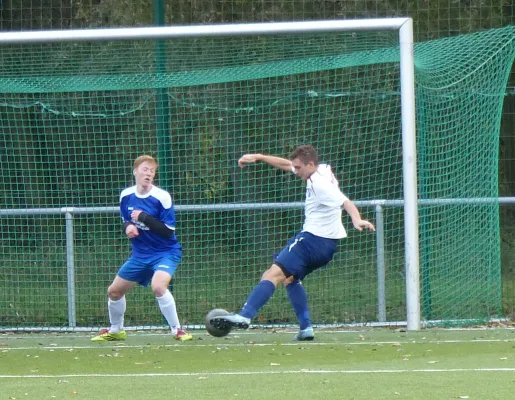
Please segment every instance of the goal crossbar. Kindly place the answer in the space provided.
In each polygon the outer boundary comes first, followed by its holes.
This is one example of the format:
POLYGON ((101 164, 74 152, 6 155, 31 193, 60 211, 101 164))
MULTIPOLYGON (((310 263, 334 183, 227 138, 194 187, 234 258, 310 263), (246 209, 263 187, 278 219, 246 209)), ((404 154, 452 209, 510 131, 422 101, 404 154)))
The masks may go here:
POLYGON ((238 24, 202 25, 172 26, 95 29, 4 32, 0 32, 0 44, 42 43, 80 41, 131 40, 153 40, 160 39, 228 36, 298 34, 346 31, 375 30, 400 30, 404 27, 409 28, 412 23, 411 18, 392 18, 386 19, 340 20, 295 22, 238 24))

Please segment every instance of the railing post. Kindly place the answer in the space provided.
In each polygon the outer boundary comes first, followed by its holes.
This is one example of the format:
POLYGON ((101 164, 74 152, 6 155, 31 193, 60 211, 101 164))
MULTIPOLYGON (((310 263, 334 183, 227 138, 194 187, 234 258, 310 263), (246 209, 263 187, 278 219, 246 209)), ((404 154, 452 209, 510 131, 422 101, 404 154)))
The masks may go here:
POLYGON ((66 253, 67 275, 68 312, 68 326, 73 328, 76 327, 76 304, 75 281, 74 254, 74 243, 73 208, 64 208, 65 213, 66 231, 66 253))
POLYGON ((383 209, 381 205, 376 205, 375 208, 376 241, 377 261, 377 296, 378 318, 378 322, 386 322, 386 294, 385 273, 384 234, 384 228, 383 209))

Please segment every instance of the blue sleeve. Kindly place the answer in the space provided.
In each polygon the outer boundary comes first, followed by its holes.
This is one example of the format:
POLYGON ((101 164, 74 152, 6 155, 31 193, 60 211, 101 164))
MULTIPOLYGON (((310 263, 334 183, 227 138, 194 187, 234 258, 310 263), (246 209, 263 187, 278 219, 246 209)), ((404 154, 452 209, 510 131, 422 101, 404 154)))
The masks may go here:
POLYGON ((175 230, 176 226, 176 219, 173 204, 171 207, 167 209, 163 208, 161 215, 161 221, 169 228, 175 230))
POLYGON ((127 222, 131 221, 130 215, 128 215, 127 206, 126 208, 127 197, 123 197, 120 202, 120 214, 123 222, 127 222))

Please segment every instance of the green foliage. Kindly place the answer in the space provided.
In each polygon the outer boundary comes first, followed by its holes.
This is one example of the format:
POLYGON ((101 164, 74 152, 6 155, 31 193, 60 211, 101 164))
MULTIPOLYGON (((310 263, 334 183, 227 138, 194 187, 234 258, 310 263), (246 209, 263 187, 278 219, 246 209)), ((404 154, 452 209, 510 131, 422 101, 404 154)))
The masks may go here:
POLYGON ((237 0, 225 1, 219 0, 199 1, 179 0, 172 2, 163 2, 165 10, 159 10, 159 1, 149 0, 64 0, 59 8, 49 0, 3 0, 0 18, 0 29, 7 30, 86 28, 132 26, 146 26, 154 24, 154 14, 163 11, 166 24, 191 24, 266 21, 286 21, 331 19, 374 18, 404 16, 411 16, 415 22, 416 36, 417 40, 428 40, 509 25, 514 22, 513 6, 505 0, 495 0, 487 2, 475 0, 460 3, 450 0, 417 0, 413 1, 393 0, 380 0, 361 2, 349 0, 267 0, 258 2, 250 0, 237 0))

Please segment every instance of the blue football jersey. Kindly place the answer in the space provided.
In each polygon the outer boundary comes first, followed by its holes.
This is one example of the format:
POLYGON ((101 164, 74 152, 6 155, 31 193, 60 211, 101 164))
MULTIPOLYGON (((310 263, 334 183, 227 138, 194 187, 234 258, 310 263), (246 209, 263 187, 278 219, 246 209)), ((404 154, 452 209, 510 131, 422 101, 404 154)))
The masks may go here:
POLYGON ((176 223, 176 219, 171 197, 169 193, 155 186, 146 194, 142 196, 137 194, 136 186, 132 186, 122 191, 120 195, 120 209, 123 222, 130 222, 137 226, 140 235, 132 239, 132 255, 141 258, 153 257, 158 253, 176 253, 181 251, 181 246, 175 234, 170 238, 166 238, 150 231, 148 227, 142 222, 131 220, 131 214, 133 210, 141 210, 156 219, 162 222, 169 228, 175 230, 176 223))

